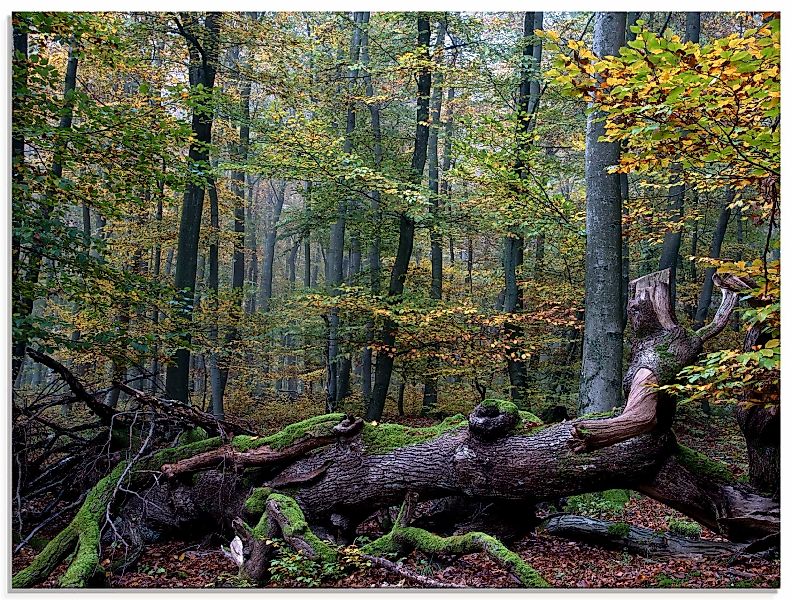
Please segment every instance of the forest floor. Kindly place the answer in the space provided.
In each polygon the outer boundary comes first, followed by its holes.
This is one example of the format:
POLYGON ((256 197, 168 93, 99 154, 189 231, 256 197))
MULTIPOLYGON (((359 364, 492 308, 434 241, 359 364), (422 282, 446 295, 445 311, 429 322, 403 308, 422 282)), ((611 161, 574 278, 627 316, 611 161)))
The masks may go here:
MULTIPOLYGON (((695 558, 656 560, 555 537, 539 531, 532 533, 510 545, 554 587, 563 588, 775 588, 780 583, 780 560, 748 559, 733 563, 695 558)), ((107 585, 116 588, 210 588, 240 586, 236 565, 221 552, 218 540, 203 543, 176 541, 148 546, 132 571, 108 577, 107 585)), ((675 431, 680 442, 724 462, 738 478, 746 474, 745 446, 733 416, 717 406, 712 416, 706 417, 698 407, 684 406, 678 413, 675 431)), ((469 587, 488 588, 517 587, 517 582, 510 574, 483 554, 462 556, 429 556, 414 552, 404 560, 404 565, 421 574, 441 581, 469 587)), ((638 493, 630 493, 628 501, 622 507, 599 502, 595 496, 573 503, 577 512, 668 532, 670 520, 685 518, 679 513, 638 493)), ((416 587, 411 583, 378 567, 359 570, 343 576, 325 577, 310 563, 287 564, 294 572, 269 587, 416 587)), ((37 552, 25 547, 13 560, 14 573, 28 565, 37 552)), ((411 417, 396 417, 391 420, 416 426, 429 424, 430 420, 411 417)), ((40 587, 53 587, 64 570, 62 565, 40 587)), ((719 539, 715 533, 702 528, 701 538, 719 539)))

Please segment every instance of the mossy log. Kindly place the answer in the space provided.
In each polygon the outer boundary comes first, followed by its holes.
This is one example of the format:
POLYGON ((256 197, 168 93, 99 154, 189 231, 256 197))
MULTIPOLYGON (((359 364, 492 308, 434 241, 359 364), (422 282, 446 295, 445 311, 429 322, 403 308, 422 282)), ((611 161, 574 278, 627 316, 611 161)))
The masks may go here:
MULTIPOLYGON (((358 523, 376 510, 399 505, 409 494, 417 494, 422 501, 449 497, 528 504, 554 498, 614 488, 634 488, 662 501, 707 526, 743 543, 778 533, 778 503, 726 479, 728 475, 708 466, 706 459, 678 447, 670 430, 656 430, 591 452, 575 453, 570 448, 575 421, 543 427, 534 416, 517 410, 510 402, 499 401, 494 415, 491 404, 474 410, 475 428, 462 414, 427 429, 363 422, 341 414, 325 415, 296 423, 273 435, 261 437, 238 436, 229 444, 216 437, 159 452, 128 467, 122 464, 93 490, 73 522, 39 554, 32 565, 14 577, 13 587, 28 587, 42 580, 76 547, 77 551, 61 584, 73 586, 87 585, 98 566, 101 534, 111 513, 137 531, 177 536, 186 531, 230 531, 232 522, 243 533, 248 561, 245 567, 257 579, 265 579, 269 562, 266 539, 277 535, 318 560, 332 560, 339 541, 351 538, 358 523), (217 463, 216 458, 254 452, 260 456, 277 455, 277 460, 240 465, 217 463), (258 567, 249 561, 257 552, 260 557, 258 567)), ((511 569, 524 585, 539 585, 530 572, 521 567, 498 540, 480 530, 445 538, 405 522, 378 545, 392 543, 407 549, 458 552, 485 551, 511 569)))
POLYGON ((624 549, 642 556, 659 559, 696 557, 704 559, 733 557, 744 549, 747 545, 734 543, 692 539, 667 532, 658 532, 647 528, 628 525, 627 523, 612 522, 575 515, 557 515, 550 518, 542 524, 542 529, 549 534, 616 549, 624 549))

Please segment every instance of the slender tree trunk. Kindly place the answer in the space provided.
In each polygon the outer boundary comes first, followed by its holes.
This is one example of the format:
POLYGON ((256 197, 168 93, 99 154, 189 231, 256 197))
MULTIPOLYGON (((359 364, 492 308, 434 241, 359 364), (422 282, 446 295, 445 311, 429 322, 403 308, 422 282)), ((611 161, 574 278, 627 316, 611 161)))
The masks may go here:
POLYGON ((277 230, 285 200, 286 182, 282 181, 275 185, 271 183, 273 206, 273 212, 265 234, 263 260, 260 285, 259 307, 261 311, 265 312, 269 311, 269 306, 273 291, 274 258, 277 241, 277 230))
MULTIPOLYGON (((438 140, 443 94, 443 75, 441 70, 434 74, 434 82, 432 88, 430 112, 431 124, 427 145, 428 149, 428 181, 432 204, 430 210, 432 221, 430 232, 431 262, 431 282, 430 297, 434 300, 442 300, 443 276, 443 256, 442 237, 440 225, 440 202, 438 140)), ((440 362, 433 357, 428 362, 426 375, 424 379, 424 390, 422 412, 427 415, 436 405, 438 397, 438 381, 437 372, 440 362)), ((437 28, 435 50, 435 59, 441 64, 446 34, 446 23, 441 19, 437 28)))
MULTIPOLYGON (((23 285, 17 284, 14 288, 26 290, 14 296, 15 302, 13 313, 16 318, 25 321, 32 313, 36 290, 39 280, 45 243, 42 239, 41 233, 37 231, 34 235, 28 256, 27 267, 24 274, 19 272, 19 242, 16 243, 17 282, 22 277, 24 281, 23 285)), ((63 108, 58 126, 59 131, 70 131, 72 127, 78 64, 79 46, 77 40, 71 40, 64 81, 63 108)), ((47 195, 40 203, 39 213, 43 223, 49 219, 57 202, 57 192, 63 173, 65 143, 61 142, 54 150, 47 195)), ((27 64, 28 42, 27 33, 19 25, 14 36, 14 55, 16 59, 16 84, 27 85, 27 64)), ((15 381, 22 367, 28 342, 28 332, 25 324, 21 329, 17 329, 12 351, 12 381, 15 381)), ((12 158, 16 159, 17 168, 15 172, 18 195, 20 191, 25 143, 23 136, 17 136, 12 142, 12 158)), ((22 99, 16 98, 17 117, 20 116, 22 99)), ((14 244, 12 239, 12 254, 14 244)))
MULTIPOLYGON (((665 234, 659 269, 671 268, 671 283, 672 305, 676 300, 676 290, 677 268, 682 235, 681 226, 684 210, 685 185, 682 179, 681 167, 676 164, 671 167, 672 175, 679 182, 671 187, 668 198, 668 209, 674 229, 665 234)), ((686 28, 685 41, 698 43, 700 31, 700 12, 687 12, 686 17, 686 28)))
POLYGON ((249 181, 248 196, 248 206, 246 224, 246 247, 250 257, 250 266, 247 277, 247 285, 250 290, 246 295, 246 310, 247 314, 252 314, 256 312, 257 306, 257 295, 259 275, 259 265, 257 236, 258 226, 258 213, 254 211, 255 186, 254 182, 249 181))
MULTIPOLYGON (((196 281, 199 237, 206 182, 203 176, 199 179, 193 177, 188 182, 184 197, 179 232, 177 259, 174 282, 179 298, 178 313, 184 327, 188 326, 192 318, 192 307, 196 281)), ((189 75, 191 91, 195 92, 200 87, 202 96, 213 89, 218 55, 221 13, 208 13, 202 27, 198 26, 195 17, 183 14, 178 18, 185 19, 184 25, 179 20, 179 25, 188 44, 190 58, 189 75), (196 38, 201 38, 201 47, 196 45, 196 38)), ((189 158, 191 169, 204 172, 210 168, 209 157, 213 111, 204 101, 197 101, 193 110, 192 123, 193 141, 190 145, 189 158)), ((168 367, 166 374, 166 394, 171 398, 180 402, 189 403, 189 383, 190 349, 180 347, 175 353, 175 362, 168 367)), ((191 337, 187 331, 183 337, 188 343, 191 337)))
MULTIPOLYGON (((361 62, 363 66, 363 78, 370 116, 373 141, 373 162, 375 171, 381 170, 382 156, 382 135, 380 121, 380 103, 371 101, 374 96, 374 90, 370 71, 368 66, 370 61, 369 50, 369 36, 368 29, 370 18, 370 12, 364 12, 362 23, 364 27, 361 42, 361 62)), ((372 190, 371 195, 371 209, 374 226, 374 231, 368 253, 368 259, 371 293, 378 296, 380 290, 381 266, 380 252, 382 216, 380 208, 380 194, 379 190, 372 190)), ((373 352, 371 346, 374 336, 374 320, 369 320, 366 326, 366 346, 362 354, 362 390, 365 407, 370 403, 372 392, 372 380, 373 352)))
MULTIPOLYGON (((728 188, 726 194, 713 235, 710 253, 711 258, 720 258, 721 249, 730 218, 731 212, 729 206, 734 199, 735 192, 732 188, 728 188)), ((698 304, 694 321, 694 328, 698 329, 703 326, 708 314, 712 296, 713 288, 713 276, 717 270, 716 267, 707 267, 704 272, 704 280, 701 292, 699 297, 698 304)))
MULTIPOLYGON (((337 308, 332 308, 328 313, 326 409, 328 413, 334 412, 335 408, 342 397, 348 394, 350 362, 348 358, 342 359, 339 355, 339 313, 337 308)), ((337 218, 331 229, 329 253, 330 257, 326 281, 328 292, 332 295, 338 295, 338 289, 344 278, 344 249, 348 200, 342 197, 338 203, 337 218)), ((352 136, 356 127, 357 115, 355 103, 352 97, 358 74, 358 68, 352 68, 348 70, 346 124, 343 151, 347 154, 351 154, 353 149, 352 136)), ((356 65, 360 58, 362 35, 362 24, 364 16, 363 12, 355 12, 348 57, 351 65, 356 65)))
MULTIPOLYGON (((622 277, 621 192, 618 174, 609 174, 607 168, 619 162, 619 144, 598 141, 605 131, 601 112, 595 111, 588 116, 586 132, 586 175, 587 187, 586 210, 587 214, 586 225, 585 324, 579 406, 579 414, 606 411, 620 404, 623 345, 622 338, 622 277)), ((624 42, 626 13, 600 12, 595 14, 594 53, 599 56, 616 55, 624 42)))
MULTIPOLYGON (((527 155, 532 145, 531 134, 534 129, 540 91, 538 77, 541 61, 542 49, 541 42, 535 39, 534 30, 542 28, 543 12, 526 12, 524 16, 523 37, 523 68, 521 73, 518 95, 517 160, 514 168, 521 181, 527 180, 529 167, 527 155)), ((518 314, 523 308, 523 295, 518 279, 524 260, 525 237, 516 229, 504 237, 503 258, 505 285, 503 308, 505 313, 518 314)), ((528 372, 526 363, 522 356, 522 327, 507 322, 504 331, 507 342, 507 370, 509 377, 511 398, 520 406, 527 407, 528 372)), ((537 243, 537 254, 540 247, 537 243)), ((543 241, 541 245, 543 255, 543 241)))
MULTIPOLYGON (((392 352, 384 349, 395 347, 397 324, 391 319, 387 319, 378 336, 383 350, 378 351, 374 387, 366 415, 368 420, 379 420, 382 415, 393 369, 394 357, 392 352)), ((415 144, 411 164, 412 176, 416 186, 420 185, 427 157, 429 106, 431 87, 431 72, 425 67, 419 71, 418 80, 415 144)), ((414 240, 415 223, 407 214, 401 213, 399 219, 399 238, 396 257, 391 273, 388 295, 391 302, 397 302, 403 291, 414 240)), ((430 20, 420 13, 417 19, 418 39, 418 52, 424 55, 428 62, 430 35, 430 20)))

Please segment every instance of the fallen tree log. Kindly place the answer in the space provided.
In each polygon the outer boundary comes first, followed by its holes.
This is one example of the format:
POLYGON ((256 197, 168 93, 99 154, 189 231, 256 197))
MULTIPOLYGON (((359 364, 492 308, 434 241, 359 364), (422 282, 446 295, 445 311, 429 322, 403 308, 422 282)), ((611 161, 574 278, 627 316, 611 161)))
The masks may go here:
MULTIPOLYGON (((573 426, 570 422, 544 428, 522 416, 513 429, 495 440, 478 438, 467 426, 465 417, 459 416, 434 427, 416 429, 395 425, 366 423, 351 436, 339 435, 322 447, 289 459, 290 464, 277 463, 237 470, 210 469, 196 477, 184 470, 170 479, 163 475, 169 466, 214 451, 222 445, 218 437, 157 454, 140 465, 123 488, 138 490, 133 494, 118 493, 113 512, 140 531, 157 530, 160 535, 175 534, 185 529, 210 526, 214 531, 238 517, 247 498, 247 515, 259 513, 259 535, 266 537, 268 531, 275 531, 302 548, 319 540, 312 531, 330 530, 331 523, 346 523, 350 529, 379 507, 397 505, 413 492, 423 499, 457 496, 493 500, 521 500, 533 502, 548 498, 620 487, 636 489, 654 497, 707 526, 744 544, 779 532, 778 502, 753 493, 745 486, 717 478, 705 458, 678 447, 670 431, 645 434, 593 452, 578 454, 569 449, 573 426), (321 469, 321 474, 300 485, 292 483, 275 495, 269 484, 275 480, 300 481, 300 475, 321 469), (301 515, 299 528, 292 519, 297 509, 301 515)), ((330 415, 293 424, 287 437, 283 432, 256 440, 245 438, 239 441, 262 448, 282 443, 291 448, 346 421, 345 415, 330 415)), ((72 549, 77 540, 70 538, 53 549, 48 546, 28 569, 14 576, 14 587, 29 587, 47 575, 72 549)), ((98 538, 93 534, 103 528, 106 513, 89 529, 93 551, 77 571, 70 567, 64 584, 85 585, 98 557, 98 538)), ((500 411, 517 410, 509 402, 500 402, 500 411)), ((450 550, 469 551, 470 545, 450 546, 450 550)), ((266 579, 266 560, 258 576, 266 579)), ((320 560, 330 559, 324 551, 317 553, 320 560)), ((333 541, 320 541, 332 550, 333 541)), ((106 495, 100 501, 112 502, 106 495)))
POLYGON ((642 556, 661 559, 687 557, 712 558, 729 558, 741 552, 746 546, 745 544, 692 539, 666 532, 659 532, 643 527, 632 526, 622 522, 613 522, 574 515, 556 515, 546 520, 540 528, 552 535, 617 549, 624 549, 642 556))
MULTIPOLYGON (((452 498, 527 506, 543 500, 616 488, 632 488, 653 497, 740 544, 766 543, 779 534, 779 503, 737 483, 705 457, 678 446, 671 430, 673 403, 658 395, 650 383, 666 381, 669 373, 698 352, 703 337, 690 338, 666 312, 658 312, 668 281, 662 274, 634 285, 631 319, 639 337, 631 368, 633 389, 627 398, 636 399, 635 387, 642 387, 641 398, 657 413, 638 427, 628 419, 578 420, 545 427, 538 418, 503 400, 483 400, 468 417, 459 414, 431 427, 415 428, 392 424, 366 423, 342 414, 321 415, 293 424, 268 437, 237 435, 229 443, 220 438, 190 444, 145 460, 146 467, 134 466, 124 487, 115 482, 102 520, 89 526, 93 551, 77 570, 71 565, 62 584, 85 585, 98 565, 99 539, 94 533, 103 529, 111 510, 125 527, 113 527, 113 533, 132 528, 153 539, 191 529, 230 530, 233 524, 244 544, 243 572, 256 581, 267 579, 271 551, 265 540, 274 535, 319 561, 337 561, 339 543, 352 538, 360 521, 380 509, 420 500, 452 498), (645 345, 640 345, 641 332, 650 332, 645 345)), ((478 530, 444 538, 415 526, 408 512, 391 532, 366 549, 366 553, 418 550, 464 553, 483 549, 508 566, 524 585, 540 585, 529 566, 494 538, 478 530)), ((31 566, 14 576, 13 587, 33 586, 69 553, 47 546, 31 566)), ((724 285, 724 303, 707 335, 715 335, 736 301, 736 295, 724 285)), ((74 548, 75 539, 70 538, 66 548, 74 548)))

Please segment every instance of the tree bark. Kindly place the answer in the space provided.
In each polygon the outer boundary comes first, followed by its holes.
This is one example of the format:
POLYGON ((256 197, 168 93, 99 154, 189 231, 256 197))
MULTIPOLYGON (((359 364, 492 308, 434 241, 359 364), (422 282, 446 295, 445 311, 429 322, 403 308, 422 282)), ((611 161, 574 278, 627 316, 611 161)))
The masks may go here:
MULTIPOLYGON (((681 166, 676 164, 671 167, 672 176, 676 178, 678 182, 670 188, 668 198, 668 209, 674 229, 665 234, 660 262, 659 271, 667 268, 671 270, 671 293, 672 307, 676 304, 677 265, 678 261, 682 235, 681 226, 684 210, 684 203, 686 186, 682 180, 681 166)), ((685 42, 699 43, 700 27, 700 12, 686 12, 686 23, 685 42)))
MULTIPOLYGON (((182 206, 174 283, 178 296, 178 316, 186 322, 191 322, 196 282, 199 238, 207 176, 211 167, 209 160, 209 145, 212 139, 213 107, 205 101, 199 101, 193 110, 192 121, 193 141, 190 145, 188 161, 191 169, 200 173, 200 177, 193 175, 188 182, 182 206)), ((200 88, 202 94, 213 89, 219 50, 220 13, 207 13, 203 25, 199 25, 196 18, 189 14, 181 14, 177 21, 180 32, 187 42, 190 56, 189 75, 190 88, 194 92, 200 88)), ((190 349, 180 347, 175 354, 175 362, 168 366, 166 373, 166 392, 169 398, 189 404, 190 349)), ((187 332, 184 340, 189 343, 191 335, 187 332)))
MULTIPOLYGON (((621 296, 622 274, 621 190, 618 174, 610 174, 606 170, 619 162, 619 144, 615 142, 601 142, 597 140, 604 134, 603 113, 595 111, 588 116, 586 131, 586 218, 585 321, 579 402, 579 414, 607 411, 619 404, 623 349, 621 296)), ((625 13, 596 13, 593 51, 597 56, 616 55, 624 43, 625 13)))
MULTIPOLYGON (((44 244, 40 231, 36 231, 28 254, 27 268, 21 274, 19 266, 21 248, 17 240, 16 271, 15 288, 20 292, 14 294, 13 315, 24 322, 32 315, 36 291, 40 277, 44 244)), ((80 48, 78 39, 71 39, 69 46, 69 51, 64 80, 62 108, 57 129, 62 133, 69 131, 72 127, 80 48)), ((42 224, 49 220, 58 201, 57 196, 65 160, 66 141, 57 135, 58 141, 53 150, 52 165, 50 171, 50 179, 47 183, 47 197, 41 200, 38 211, 42 224)), ((27 58, 28 46, 27 34, 19 26, 14 34, 15 84, 25 85, 27 81, 28 62, 27 58)), ((28 333, 26 324, 17 329, 12 349, 12 381, 15 381, 23 365, 28 341, 28 333)), ((17 166, 12 179, 17 185, 17 194, 19 194, 24 158, 24 137, 12 138, 12 160, 16 160, 17 166)), ((21 100, 17 98, 16 107, 18 119, 22 108, 21 100)), ((12 99, 12 112, 14 107, 12 99)))
MULTIPOLYGON (((712 242, 710 250, 710 257, 716 259, 720 257, 721 249, 731 215, 731 209, 728 207, 734 198, 734 190, 728 187, 726 194, 713 234, 712 242)), ((707 267, 704 272, 704 281, 700 295, 694 321, 694 328, 699 328, 703 326, 708 314, 712 297, 713 285, 713 277, 717 270, 717 267, 707 267)))
MULTIPOLYGON (((433 76, 430 110, 431 125, 427 144, 428 160, 428 184, 431 200, 430 212, 432 219, 430 234, 430 250, 431 272, 430 298, 434 300, 442 300, 443 280, 443 257, 442 236, 440 222, 440 201, 438 141, 443 94, 443 71, 438 71, 433 76)), ((422 407, 422 413, 427 414, 435 407, 438 397, 438 381, 437 372, 439 364, 436 358, 430 358, 427 365, 427 373, 424 379, 424 389, 422 407)), ((443 58, 443 51, 446 35, 446 23, 441 18, 437 27, 434 59, 441 65, 443 58)))
POLYGON ((264 242, 263 257, 259 291, 259 308, 263 313, 268 311, 273 292, 273 273, 275 251, 277 240, 277 230, 285 200, 286 182, 281 180, 277 185, 270 182, 272 193, 271 197, 273 201, 273 211, 266 230, 264 242))
MULTIPOLYGON (((393 350, 396 340, 396 323, 391 319, 387 319, 378 336, 381 348, 378 352, 373 392, 366 414, 368 420, 379 420, 382 415, 393 369, 394 357, 393 350)), ((416 186, 420 185, 427 157, 429 106, 431 82, 431 74, 425 66, 419 71, 418 82, 415 140, 411 166, 413 180, 416 186)), ((412 218, 404 212, 399 215, 399 238, 396 257, 391 273, 388 295, 391 302, 398 302, 398 298, 403 293, 406 276, 413 247, 415 224, 412 218)), ((418 40, 418 50, 428 58, 430 35, 430 20, 422 15, 417 18, 418 40)))
POLYGON ((726 325, 738 299, 738 292, 746 289, 750 286, 740 278, 729 276, 715 278, 723 294, 721 306, 713 322, 695 333, 690 333, 678 324, 671 302, 670 270, 666 269, 631 281, 628 314, 633 331, 632 356, 624 381, 624 390, 627 403, 622 415, 605 419, 582 420, 576 423, 572 448, 576 451, 583 451, 605 446, 656 428, 670 428, 675 406, 671 398, 656 388, 672 383, 681 369, 695 362, 703 347, 704 342, 718 335, 726 325))

